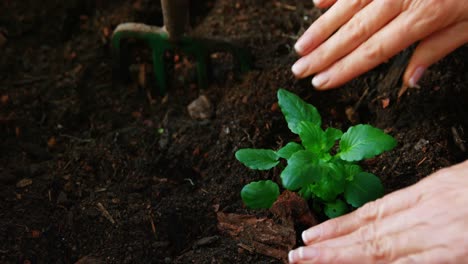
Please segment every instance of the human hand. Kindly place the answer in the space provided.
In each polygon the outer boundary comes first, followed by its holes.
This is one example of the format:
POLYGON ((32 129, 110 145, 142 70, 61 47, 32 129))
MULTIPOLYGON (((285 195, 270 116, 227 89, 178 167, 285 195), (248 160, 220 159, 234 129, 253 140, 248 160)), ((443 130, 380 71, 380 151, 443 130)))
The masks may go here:
POLYGON ((302 235, 305 246, 289 252, 289 263, 401 263, 465 263, 468 257, 468 160, 460 164, 440 170, 416 184, 405 189, 399 190, 373 202, 367 204, 350 214, 330 220, 305 231, 302 235))
POLYGON ((299 39, 295 45, 296 52, 302 56, 292 67, 292 71, 297 78, 304 78, 311 75, 316 74, 312 81, 314 87, 321 90, 337 87, 384 62, 415 42, 420 41, 408 65, 403 78, 404 83, 411 87, 416 86, 425 69, 468 41, 468 1, 461 0, 313 0, 319 8, 331 7, 328 11, 315 21, 299 39))

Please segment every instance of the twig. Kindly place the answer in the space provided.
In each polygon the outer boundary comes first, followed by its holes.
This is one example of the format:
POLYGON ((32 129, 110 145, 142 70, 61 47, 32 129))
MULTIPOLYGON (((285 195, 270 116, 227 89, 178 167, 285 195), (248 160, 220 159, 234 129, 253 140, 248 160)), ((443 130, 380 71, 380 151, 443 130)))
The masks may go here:
POLYGON ((195 186, 195 185, 192 179, 188 178, 183 179, 189 182, 191 182, 189 183, 193 186, 195 186))
POLYGON ((392 172, 395 168, 399 162, 401 158, 399 155, 396 160, 395 159, 395 163, 394 161, 393 164, 390 170, 392 172))
POLYGON ((244 129, 242 130, 247 137, 247 140, 251 143, 252 143, 253 146, 255 146, 255 143, 250 136, 248 132, 244 129))
POLYGON ((154 222, 154 220, 152 214, 150 214, 150 222, 153 234, 156 236, 156 228, 154 222))
POLYGON ((417 165, 416 167, 418 167, 427 160, 427 157, 424 157, 417 165))
POLYGON ((73 140, 84 143, 89 143, 93 141, 93 139, 83 139, 73 136, 65 134, 60 134, 59 136, 61 137, 68 138, 72 140, 73 140))
POLYGON ((456 128, 452 126, 451 129, 452 135, 455 143, 459 148, 462 152, 466 152, 466 148, 464 142, 460 136, 457 129, 456 128))
POLYGON ((298 38, 298 36, 296 35, 294 35, 282 33, 280 35, 283 37, 295 40, 299 39, 298 38))
POLYGON ((369 94, 369 90, 370 88, 367 82, 365 82, 366 84, 366 88, 364 92, 356 103, 353 108, 353 115, 355 112, 356 114, 357 108, 358 110, 361 105, 365 97, 369 94))
POLYGON ((71 160, 69 160, 65 165, 62 170, 65 171, 71 164, 71 160))
POLYGON ((104 206, 99 202, 98 201, 97 206, 98 208, 106 219, 107 219, 113 224, 115 224, 116 223, 112 216, 110 214, 104 206))
POLYGON ((297 9, 297 7, 295 6, 290 5, 278 2, 276 2, 274 3, 276 7, 282 8, 289 11, 296 11, 297 9))
POLYGON ((48 76, 41 76, 39 77, 31 78, 18 81, 12 83, 14 87, 15 86, 19 86, 31 84, 38 82, 44 81, 51 77, 48 76))

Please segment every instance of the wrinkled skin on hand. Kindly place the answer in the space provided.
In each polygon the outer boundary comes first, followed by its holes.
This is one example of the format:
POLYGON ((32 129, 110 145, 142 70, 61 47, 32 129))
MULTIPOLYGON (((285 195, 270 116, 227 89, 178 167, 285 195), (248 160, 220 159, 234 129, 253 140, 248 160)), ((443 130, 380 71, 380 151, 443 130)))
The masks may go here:
POLYGON ((302 234, 305 246, 289 252, 289 263, 399 263, 423 263, 427 264, 438 263, 466 263, 468 256, 468 160, 457 165, 440 170, 414 185, 390 194, 378 200, 367 204, 350 214, 330 220, 307 230, 302 234))
POLYGON ((312 83, 316 89, 324 90, 337 87, 384 62, 412 44, 419 41, 403 77, 404 84, 411 87, 417 86, 418 81, 428 67, 459 47, 468 42, 468 1, 464 0, 338 0, 314 0, 315 4, 321 8, 331 7, 328 11, 315 21, 305 33, 300 37, 295 46, 297 53, 302 57, 293 65, 292 70, 297 78, 303 78, 315 74, 312 83))

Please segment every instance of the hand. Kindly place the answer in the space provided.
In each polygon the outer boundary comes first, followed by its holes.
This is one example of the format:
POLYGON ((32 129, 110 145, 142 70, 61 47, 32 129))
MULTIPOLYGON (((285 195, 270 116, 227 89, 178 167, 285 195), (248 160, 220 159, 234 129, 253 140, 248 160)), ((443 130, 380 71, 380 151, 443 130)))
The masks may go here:
POLYGON ((302 236, 306 246, 289 252, 290 263, 400 263, 466 263, 468 256, 468 160, 463 163, 441 170, 412 186, 390 194, 376 201, 367 204, 350 214, 330 220, 303 232, 302 236))
POLYGON ((403 78, 404 83, 411 87, 416 86, 425 69, 468 41, 468 1, 462 0, 313 0, 319 8, 331 7, 326 13, 316 20, 300 38, 295 45, 296 52, 302 56, 293 66, 292 70, 297 78, 304 78, 316 73, 311 83, 317 88, 322 90, 337 87, 384 62, 415 42, 420 41, 408 65, 403 78))

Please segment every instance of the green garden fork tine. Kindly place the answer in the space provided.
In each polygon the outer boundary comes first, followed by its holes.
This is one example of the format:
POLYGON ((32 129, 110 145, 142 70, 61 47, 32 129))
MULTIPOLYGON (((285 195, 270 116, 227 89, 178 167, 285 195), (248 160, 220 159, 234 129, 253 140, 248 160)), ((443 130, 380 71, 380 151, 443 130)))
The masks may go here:
POLYGON ((169 33, 162 28, 138 23, 124 23, 119 25, 113 33, 111 42, 114 61, 114 66, 121 65, 121 54, 122 56, 121 40, 131 38, 142 40, 148 44, 152 51, 153 69, 156 79, 156 83, 159 87, 159 94, 164 95, 167 91, 166 68, 164 64, 164 59, 166 51, 179 51, 187 55, 193 56, 196 61, 197 73, 199 88, 207 88, 210 60, 210 54, 217 52, 227 52, 232 54, 235 63, 240 73, 244 73, 250 70, 252 64, 250 54, 244 49, 226 42, 212 39, 194 38, 183 34, 185 29, 184 25, 187 22, 188 14, 182 10, 188 11, 187 0, 162 0, 164 20, 169 33))

